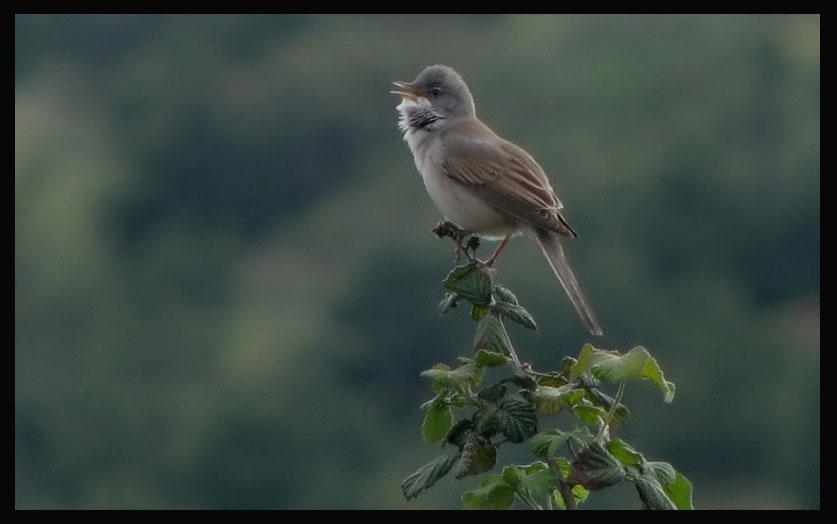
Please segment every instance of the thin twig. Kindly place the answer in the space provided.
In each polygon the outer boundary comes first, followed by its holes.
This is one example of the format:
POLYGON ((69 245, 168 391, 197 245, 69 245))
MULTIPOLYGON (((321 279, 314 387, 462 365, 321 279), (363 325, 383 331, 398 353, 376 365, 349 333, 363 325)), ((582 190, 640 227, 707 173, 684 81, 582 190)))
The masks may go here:
POLYGON ((572 487, 569 483, 562 480, 558 480, 558 485, 561 495, 564 500, 565 504, 567 510, 577 510, 577 505, 574 496, 572 492, 572 487))
POLYGON ((617 391, 613 404, 607 413, 606 418, 594 440, 599 442, 605 435, 609 428, 616 409, 620 405, 624 392, 625 386, 625 382, 620 382, 617 391))

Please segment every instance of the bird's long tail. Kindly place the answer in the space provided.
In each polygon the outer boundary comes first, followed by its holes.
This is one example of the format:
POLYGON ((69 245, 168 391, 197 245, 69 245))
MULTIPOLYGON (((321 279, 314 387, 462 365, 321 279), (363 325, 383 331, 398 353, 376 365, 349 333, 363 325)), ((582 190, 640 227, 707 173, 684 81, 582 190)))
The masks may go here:
POLYGON ((549 264, 574 306, 578 313, 593 335, 602 335, 603 331, 594 313, 588 303, 569 265, 557 234, 546 230, 533 228, 528 233, 539 246, 542 252, 547 259, 549 264))

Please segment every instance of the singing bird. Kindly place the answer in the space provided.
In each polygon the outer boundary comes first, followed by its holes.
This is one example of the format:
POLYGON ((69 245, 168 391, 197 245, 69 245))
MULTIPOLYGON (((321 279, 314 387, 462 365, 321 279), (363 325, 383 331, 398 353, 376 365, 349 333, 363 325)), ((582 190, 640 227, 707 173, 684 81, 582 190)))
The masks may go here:
POLYGON ((576 238, 577 234, 561 213, 563 207, 541 166, 522 148, 502 138, 477 118, 473 96, 461 76, 453 69, 444 65, 433 65, 424 69, 413 82, 393 82, 397 89, 389 91, 403 98, 397 108, 399 115, 398 124, 413 155, 416 167, 433 202, 444 218, 462 229, 465 234, 501 242, 485 264, 491 266, 513 236, 523 234, 537 244, 582 319, 593 335, 602 335, 602 330, 569 265, 560 242, 560 236, 576 238))

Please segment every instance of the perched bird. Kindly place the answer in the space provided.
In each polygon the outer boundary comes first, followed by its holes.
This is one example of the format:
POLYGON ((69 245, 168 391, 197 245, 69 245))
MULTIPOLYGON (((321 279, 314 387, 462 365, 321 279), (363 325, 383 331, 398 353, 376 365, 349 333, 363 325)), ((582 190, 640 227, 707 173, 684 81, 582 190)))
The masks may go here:
POLYGON ((523 149, 499 136, 477 118, 474 101, 467 85, 458 73, 448 66, 434 65, 424 69, 413 82, 393 82, 397 89, 389 92, 403 97, 397 108, 400 114, 398 125, 403 132, 429 195, 446 220, 456 224, 465 234, 502 242, 485 264, 491 266, 512 236, 522 233, 537 244, 581 317, 593 335, 602 335, 602 330, 569 265, 561 245, 560 236, 577 237, 576 233, 561 213, 562 205, 540 165, 523 149))

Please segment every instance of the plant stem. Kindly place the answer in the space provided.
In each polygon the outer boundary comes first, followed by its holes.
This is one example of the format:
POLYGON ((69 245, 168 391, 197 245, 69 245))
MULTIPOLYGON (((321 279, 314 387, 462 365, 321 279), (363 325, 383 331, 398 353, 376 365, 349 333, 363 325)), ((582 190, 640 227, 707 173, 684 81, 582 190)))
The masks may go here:
POLYGON ((558 481, 558 485, 561 495, 564 500, 566 509, 569 510, 576 510, 577 508, 576 502, 574 496, 572 492, 572 486, 568 483, 560 479, 558 481))
POLYGON ((544 508, 534 500, 533 500, 529 494, 524 492, 520 490, 516 490, 515 493, 518 497, 529 509, 538 510, 543 510, 544 508))
POLYGON ((606 416, 606 418, 599 432, 594 439, 599 442, 605 435, 609 428, 616 409, 620 405, 624 392, 625 386, 625 382, 620 382, 618 386, 617 392, 613 403, 606 416))

